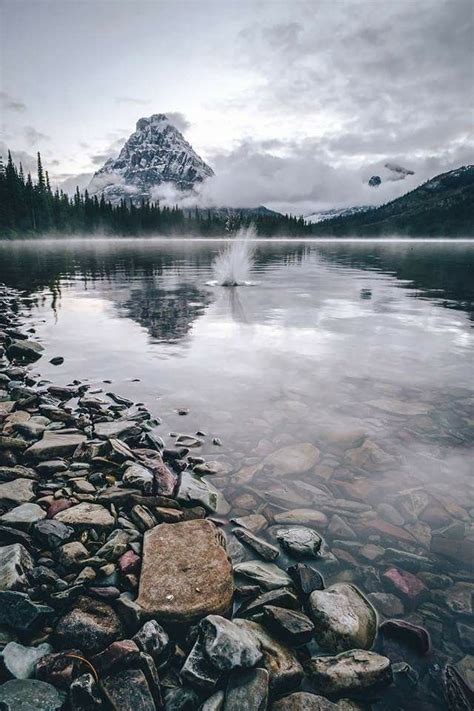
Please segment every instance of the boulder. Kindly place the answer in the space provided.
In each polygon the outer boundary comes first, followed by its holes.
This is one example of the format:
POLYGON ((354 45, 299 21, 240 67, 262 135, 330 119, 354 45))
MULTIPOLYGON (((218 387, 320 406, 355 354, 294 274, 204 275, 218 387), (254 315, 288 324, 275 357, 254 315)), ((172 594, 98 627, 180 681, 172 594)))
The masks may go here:
POLYGON ((63 510, 56 514, 53 520, 58 521, 79 530, 91 528, 104 529, 112 528, 115 523, 114 519, 106 507, 98 504, 83 502, 70 508, 63 510))
POLYGON ((143 547, 143 557, 139 589, 138 603, 146 613, 161 621, 187 624, 198 621, 209 614, 226 614, 232 606, 233 588, 232 566, 215 527, 209 520, 197 519, 173 524, 161 524, 145 533, 143 547))
POLYGON ((307 669, 316 689, 323 694, 333 696, 340 696, 356 694, 370 691, 379 687, 389 685, 392 681, 392 674, 391 663, 389 659, 373 652, 358 649, 354 649, 335 656, 327 657, 315 657, 310 660, 307 669))
POLYGON ((228 671, 237 667, 249 668, 254 666, 263 658, 258 638, 253 634, 251 630, 245 629, 218 615, 209 615, 199 623, 199 636, 206 656, 215 667, 221 671, 228 671))
POLYGON ((32 525, 45 518, 46 518, 46 513, 38 504, 30 503, 26 503, 15 507, 2 516, 0 516, 0 523, 6 525, 21 529, 28 530, 32 525))
POLYGON ((222 711, 242 711, 246 709, 254 711, 266 711, 268 698, 269 684, 269 674, 266 669, 256 668, 257 669, 243 670, 237 669, 231 672, 228 680, 224 703, 222 711))
POLYGON ((267 632, 263 626, 255 622, 237 618, 234 623, 251 632, 256 636, 260 643, 263 659, 260 663, 268 672, 269 678, 270 691, 274 694, 282 693, 298 686, 303 677, 303 669, 294 652, 285 645, 277 640, 267 632))
POLYGON ((27 363, 32 363, 39 359, 42 355, 44 348, 41 344, 27 339, 28 340, 13 340, 6 351, 7 357, 11 360, 15 360, 27 363))
POLYGON ((0 625, 5 625, 19 631, 30 631, 40 624, 45 618, 51 616, 54 612, 53 608, 32 601, 26 593, 7 590, 2 590, 0 593, 0 625))
POLYGON ((263 462, 264 467, 270 468, 276 473, 280 475, 290 475, 301 474, 313 468, 319 460, 320 456, 320 451, 313 445, 309 443, 300 443, 302 444, 290 445, 280 449, 268 455, 263 462))
POLYGON ((136 669, 127 669, 108 676, 101 680, 101 686, 105 696, 110 706, 111 711, 156 711, 156 706, 154 702, 152 694, 143 671, 136 669))
POLYGON ((291 526, 292 527, 279 528, 275 533, 277 539, 283 548, 293 556, 298 558, 307 557, 313 558, 317 556, 321 547, 322 539, 317 532, 307 527, 291 526))
POLYGON ((81 595, 74 603, 74 607, 63 615, 59 620, 55 629, 55 638, 58 646, 63 649, 71 647, 77 647, 91 654, 97 653, 109 645, 118 638, 125 636, 120 620, 111 606, 104 602, 81 595))
POLYGON ((0 708, 4 711, 58 711, 63 707, 64 697, 51 685, 41 681, 30 679, 13 679, 0 686, 0 708))
POLYGON ((362 708, 361 707, 346 700, 340 702, 334 703, 322 696, 307 692, 295 692, 274 702, 271 707, 271 711, 348 711, 362 708))
POLYGON ((34 567, 34 562, 31 556, 25 547, 19 543, 14 543, 0 548, 0 590, 15 590, 24 591, 28 586, 28 575, 34 567))
POLYGON ((182 474, 181 480, 176 497, 177 500, 185 504, 201 504, 211 513, 217 511, 218 505, 218 491, 208 483, 197 476, 185 470, 182 474))
POLYGON ((292 580, 283 570, 274 564, 256 561, 249 561, 240 563, 234 566, 234 572, 251 580, 265 590, 271 590, 292 585, 292 580))
POLYGON ((19 478, 17 479, 0 484, 0 504, 11 504, 18 505, 32 501, 35 497, 34 490, 34 480, 19 478))
POLYGON ((100 439, 110 440, 111 438, 116 439, 126 439, 130 437, 138 436, 141 432, 141 429, 134 420, 119 420, 117 421, 112 421, 96 423, 94 427, 94 434, 100 439))
POLYGON ((377 616, 375 610, 367 599, 355 586, 344 583, 336 583, 325 590, 312 592, 309 598, 308 611, 310 616, 316 625, 315 638, 323 650, 330 652, 339 652, 355 648, 368 649, 372 647, 377 630, 377 616))
POLYGON ((86 442, 86 437, 81 434, 59 434, 49 431, 45 431, 43 438, 39 440, 26 450, 25 455, 37 461, 43 461, 60 457, 66 457, 71 456, 79 445, 86 442))
POLYGON ((290 576, 296 588, 301 595, 306 596, 317 590, 323 590, 325 586, 323 577, 319 572, 310 566, 302 563, 298 563, 287 568, 287 572, 290 576))
POLYGON ((12 641, 6 645, 1 654, 4 666, 11 676, 20 679, 26 679, 34 675, 36 664, 39 659, 52 652, 53 648, 49 644, 45 643, 41 644, 36 647, 27 647, 12 641))
POLYGON ((297 646, 308 643, 314 635, 314 625, 310 619, 304 614, 298 611, 289 610, 271 605, 268 605, 263 607, 264 619, 264 625, 279 638, 292 646, 297 646))

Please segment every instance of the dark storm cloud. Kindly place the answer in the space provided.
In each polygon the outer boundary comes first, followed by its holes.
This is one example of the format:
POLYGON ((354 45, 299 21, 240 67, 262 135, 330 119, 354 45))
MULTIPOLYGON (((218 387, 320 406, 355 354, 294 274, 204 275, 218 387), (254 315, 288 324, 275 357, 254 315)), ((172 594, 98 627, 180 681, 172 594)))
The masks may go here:
POLYGON ((2 91, 0 93, 0 102, 3 110, 21 113, 26 111, 26 104, 21 101, 17 100, 6 92, 2 91))

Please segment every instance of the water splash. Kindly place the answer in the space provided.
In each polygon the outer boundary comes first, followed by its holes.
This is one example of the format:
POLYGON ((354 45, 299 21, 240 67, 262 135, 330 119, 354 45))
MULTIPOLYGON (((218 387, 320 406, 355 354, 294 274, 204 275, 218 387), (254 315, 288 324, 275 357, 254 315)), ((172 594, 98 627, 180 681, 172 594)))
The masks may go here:
POLYGON ((250 243, 250 240, 256 237, 256 229, 252 226, 248 228, 240 228, 236 234, 231 244, 218 254, 212 266, 215 278, 215 280, 208 283, 213 286, 217 285, 229 287, 242 286, 247 286, 253 284, 249 280, 250 273, 253 265, 253 259, 254 249, 250 243))

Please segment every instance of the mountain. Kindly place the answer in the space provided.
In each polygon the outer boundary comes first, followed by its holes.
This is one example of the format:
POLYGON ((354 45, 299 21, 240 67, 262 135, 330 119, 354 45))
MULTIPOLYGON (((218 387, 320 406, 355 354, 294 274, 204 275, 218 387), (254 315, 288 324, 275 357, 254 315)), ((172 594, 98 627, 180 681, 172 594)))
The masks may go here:
POLYGON ((305 222, 315 224, 325 221, 334 219, 337 217, 343 217, 352 215, 360 212, 364 212, 372 208, 369 206, 352 206, 354 207, 340 208, 334 208, 318 212, 305 216, 305 222))
POLYGON ((109 159, 100 170, 95 173, 89 186, 89 194, 104 195, 105 199, 116 202, 123 198, 131 199, 135 202, 145 199, 153 198, 153 189, 165 183, 169 183, 175 188, 182 191, 191 191, 196 185, 215 173, 202 159, 185 139, 179 130, 170 122, 165 114, 155 114, 147 118, 138 119, 135 130, 125 143, 118 157, 109 159))
POLYGON ((422 237, 437 236, 458 237, 474 235, 474 165, 468 165, 455 170, 438 175, 417 188, 387 204, 348 216, 338 217, 312 226, 312 234, 330 236, 403 236, 422 237))

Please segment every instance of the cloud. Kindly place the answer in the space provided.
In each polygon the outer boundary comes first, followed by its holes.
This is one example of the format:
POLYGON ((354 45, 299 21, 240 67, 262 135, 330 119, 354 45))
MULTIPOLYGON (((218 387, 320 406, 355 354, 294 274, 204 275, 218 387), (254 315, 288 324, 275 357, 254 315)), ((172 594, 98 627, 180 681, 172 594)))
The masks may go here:
POLYGON ((16 100, 10 95, 6 92, 2 91, 0 93, 0 101, 3 110, 21 113, 26 111, 26 105, 21 101, 16 100))
POLYGON ((60 174, 56 176, 52 183, 55 188, 57 186, 66 193, 71 196, 76 192, 76 186, 81 191, 88 187, 92 177, 92 173, 82 173, 78 174, 60 174))
POLYGON ((142 105, 146 105, 150 103, 150 99, 144 99, 125 96, 115 97, 115 102, 118 104, 126 104, 139 106, 142 105))
POLYGON ((166 112, 165 110, 164 114, 168 117, 170 123, 182 133, 185 133, 191 126, 190 121, 186 118, 184 114, 180 112, 166 112))
MULTIPOLYGON (((36 176, 37 166, 37 157, 25 151, 19 150, 11 149, 12 161, 19 167, 21 162, 25 175, 29 172, 36 176)), ((3 158, 3 162, 6 163, 9 147, 4 141, 0 141, 0 154, 3 158)))
POLYGON ((31 126, 26 126, 23 131, 26 141, 29 146, 34 146, 45 141, 49 141, 51 137, 37 130, 31 126))

